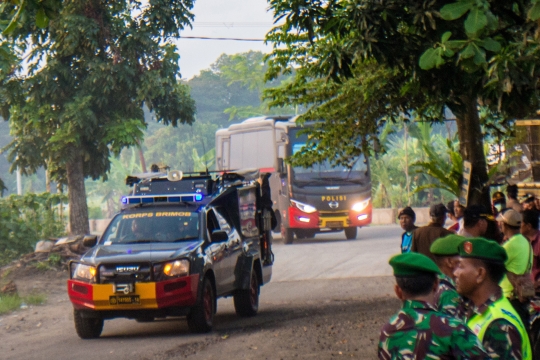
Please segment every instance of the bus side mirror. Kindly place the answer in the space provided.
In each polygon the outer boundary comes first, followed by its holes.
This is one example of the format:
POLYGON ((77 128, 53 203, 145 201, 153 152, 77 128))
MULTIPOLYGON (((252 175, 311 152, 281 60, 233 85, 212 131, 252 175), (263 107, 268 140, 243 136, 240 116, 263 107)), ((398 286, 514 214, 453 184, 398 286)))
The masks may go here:
POLYGON ((88 248, 94 247, 97 243, 97 235, 85 235, 83 239, 83 246, 87 247, 88 248))
POLYGON ((277 170, 280 176, 283 177, 286 175, 286 166, 283 158, 278 158, 278 168, 277 170))

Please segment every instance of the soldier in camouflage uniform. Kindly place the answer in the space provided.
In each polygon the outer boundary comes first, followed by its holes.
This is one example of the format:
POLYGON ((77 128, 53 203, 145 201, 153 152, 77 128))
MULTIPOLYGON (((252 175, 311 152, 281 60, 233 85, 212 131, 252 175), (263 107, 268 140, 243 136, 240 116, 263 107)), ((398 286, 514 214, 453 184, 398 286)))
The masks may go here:
POLYGON ((390 261, 396 280, 395 290, 396 294, 403 302, 402 308, 381 330, 378 352, 379 359, 412 359, 416 360, 429 359, 489 359, 478 339, 465 324, 438 311, 433 304, 435 291, 438 285, 437 275, 441 273, 435 263, 424 255, 416 253, 405 253, 393 257, 390 261))
POLYGON ((478 337, 492 359, 522 359, 527 360, 532 359, 532 352, 527 332, 519 316, 507 298, 503 296, 499 284, 506 271, 504 264, 507 258, 506 250, 495 242, 480 238, 470 238, 459 245, 460 261, 455 271, 457 291, 471 301, 472 305, 467 316, 467 325, 478 337))
POLYGON ((452 317, 465 322, 466 310, 466 301, 460 296, 456 290, 453 273, 459 260, 458 246, 461 242, 465 241, 465 237, 453 234, 438 239, 430 246, 430 251, 434 256, 435 262, 443 274, 438 275, 439 285, 435 295, 435 300, 438 310, 452 317))

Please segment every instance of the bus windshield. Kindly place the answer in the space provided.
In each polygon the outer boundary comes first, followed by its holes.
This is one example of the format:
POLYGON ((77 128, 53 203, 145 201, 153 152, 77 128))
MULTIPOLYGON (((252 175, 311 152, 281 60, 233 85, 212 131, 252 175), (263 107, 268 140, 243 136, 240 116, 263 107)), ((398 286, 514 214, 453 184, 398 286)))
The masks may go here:
POLYGON ((102 245, 147 243, 172 242, 197 239, 199 236, 199 218, 197 212, 185 211, 177 211, 171 210, 163 211, 151 210, 153 211, 127 213, 119 214, 114 218, 104 234, 101 241, 102 245))
MULTIPOLYGON (((350 167, 344 166, 332 166, 328 160, 314 164, 310 167, 306 168, 302 167, 292 167, 293 179, 297 182, 307 182, 320 181, 324 182, 331 181, 343 181, 364 182, 369 180, 369 167, 364 155, 362 155, 352 161, 350 167)), ((306 146, 306 139, 301 136, 292 145, 292 155, 300 152, 303 147, 306 146)))

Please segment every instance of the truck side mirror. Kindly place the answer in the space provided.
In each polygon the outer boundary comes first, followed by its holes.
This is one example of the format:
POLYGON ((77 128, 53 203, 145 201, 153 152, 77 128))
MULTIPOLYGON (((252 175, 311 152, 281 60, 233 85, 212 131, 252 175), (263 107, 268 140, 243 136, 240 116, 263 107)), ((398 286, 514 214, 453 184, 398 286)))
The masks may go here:
POLYGON ((85 235, 83 239, 83 246, 87 247, 88 248, 94 247, 97 243, 97 235, 85 235))
POLYGON ((283 177, 286 175, 286 166, 283 158, 279 158, 277 159, 278 163, 278 168, 277 170, 280 176, 283 177))
POLYGON ((217 243, 223 242, 227 240, 228 240, 228 234, 223 230, 214 230, 211 235, 211 238, 212 242, 217 243))

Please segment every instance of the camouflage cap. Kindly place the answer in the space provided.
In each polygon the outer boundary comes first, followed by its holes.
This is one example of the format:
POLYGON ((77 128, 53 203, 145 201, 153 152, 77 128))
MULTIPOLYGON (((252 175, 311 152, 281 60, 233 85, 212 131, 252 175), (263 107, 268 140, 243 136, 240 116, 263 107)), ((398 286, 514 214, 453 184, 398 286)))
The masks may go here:
POLYGON ((393 267, 394 276, 416 276, 426 274, 441 274, 440 270, 434 262, 428 257, 419 253, 411 252, 393 256, 388 263, 393 267))
POLYGON ((448 256, 453 256, 459 254, 458 247, 460 243, 467 239, 461 235, 451 234, 444 237, 438 239, 433 242, 430 248, 430 252, 435 255, 448 256))
POLYGON ((503 263, 507 260, 507 254, 504 248, 494 241, 483 238, 468 238, 458 246, 459 250, 460 257, 475 258, 503 263))

